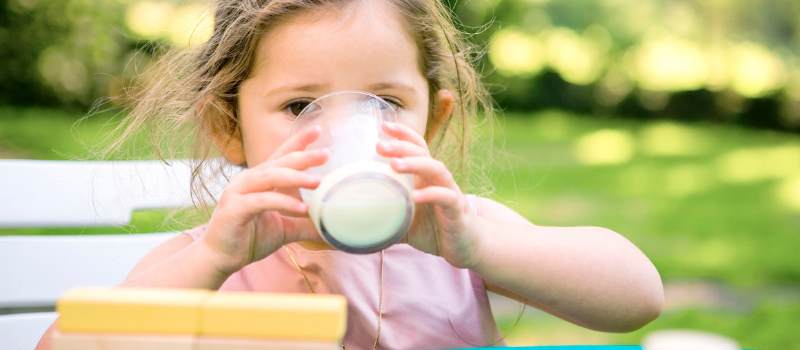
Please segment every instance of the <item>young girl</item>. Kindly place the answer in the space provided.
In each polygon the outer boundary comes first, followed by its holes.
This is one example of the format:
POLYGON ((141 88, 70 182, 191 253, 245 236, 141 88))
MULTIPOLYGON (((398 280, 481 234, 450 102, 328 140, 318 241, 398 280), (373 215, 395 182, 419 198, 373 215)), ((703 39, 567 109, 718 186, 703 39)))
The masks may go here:
MULTIPOLYGON (((342 346, 352 349, 387 348, 454 348, 497 344, 502 338, 492 318, 486 290, 518 300, 586 328, 611 332, 628 332, 639 328, 659 316, 664 301, 660 277, 651 262, 630 241, 607 229, 592 227, 537 227, 512 210, 492 200, 463 194, 450 170, 455 169, 461 178, 468 178, 467 140, 479 106, 490 113, 488 98, 468 60, 469 54, 445 7, 436 0, 221 0, 216 11, 214 34, 188 65, 172 66, 140 100, 140 104, 131 114, 131 130, 145 124, 144 117, 175 128, 193 124, 195 142, 213 145, 229 161, 247 168, 232 178, 219 199, 208 224, 192 229, 158 246, 140 261, 121 286, 196 288, 243 291, 344 294, 349 301, 348 328, 342 346), (384 131, 397 140, 377 144, 379 154, 391 158, 394 171, 415 175, 413 199, 419 207, 414 223, 403 242, 378 253, 357 256, 328 248, 306 215, 307 207, 299 198, 298 188, 315 188, 321 180, 301 171, 325 163, 329 152, 304 150, 321 132, 315 128, 289 138, 291 124, 302 108, 317 97, 339 90, 362 90, 382 97, 397 109, 400 123, 383 125, 384 131)), ((198 166, 199 175, 215 154, 203 151, 198 166)), ((38 347, 48 347, 49 331, 38 347)))

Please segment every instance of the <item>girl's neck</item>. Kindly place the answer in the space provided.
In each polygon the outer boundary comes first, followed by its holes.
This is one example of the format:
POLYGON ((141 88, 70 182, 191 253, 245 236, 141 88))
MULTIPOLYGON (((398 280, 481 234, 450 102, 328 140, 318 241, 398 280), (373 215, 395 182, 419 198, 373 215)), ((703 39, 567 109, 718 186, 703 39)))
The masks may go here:
POLYGON ((296 243, 307 250, 314 251, 331 250, 335 250, 325 242, 302 241, 301 241, 296 243))

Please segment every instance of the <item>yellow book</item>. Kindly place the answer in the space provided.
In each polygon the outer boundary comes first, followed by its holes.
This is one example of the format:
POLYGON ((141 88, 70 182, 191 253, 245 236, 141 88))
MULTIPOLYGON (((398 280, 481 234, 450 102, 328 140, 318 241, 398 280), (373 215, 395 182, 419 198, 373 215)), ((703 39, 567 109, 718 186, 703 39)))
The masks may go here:
POLYGON ((103 288, 77 288, 68 292, 57 301, 56 311, 60 313, 59 326, 62 332, 91 332, 178 334, 194 335, 199 333, 199 315, 202 303, 213 295, 213 291, 194 289, 103 288))
POLYGON ((300 339, 341 340, 345 333, 347 312, 346 299, 340 295, 282 294, 275 294, 228 292, 220 292, 211 297, 203 303, 202 308, 200 333, 205 336, 235 336, 280 339, 300 339))

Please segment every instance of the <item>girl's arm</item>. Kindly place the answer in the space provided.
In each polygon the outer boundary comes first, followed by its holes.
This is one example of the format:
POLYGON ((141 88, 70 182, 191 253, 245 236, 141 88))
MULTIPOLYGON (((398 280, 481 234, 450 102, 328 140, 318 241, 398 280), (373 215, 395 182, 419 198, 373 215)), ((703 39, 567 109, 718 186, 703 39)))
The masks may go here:
POLYGON ((230 275, 217 269, 218 264, 214 260, 211 248, 201 239, 194 241, 188 234, 183 233, 163 243, 147 254, 132 270, 119 287, 148 287, 171 288, 195 288, 217 290, 230 275))
MULTIPOLYGON (((328 154, 327 150, 303 151, 307 145, 315 141, 320 133, 320 128, 312 128, 289 139, 266 161, 239 173, 231 179, 219 200, 204 235, 194 242, 187 234, 179 235, 159 245, 143 258, 119 286, 126 287, 196 288, 217 290, 229 276, 252 262, 260 260, 271 254, 285 244, 296 241, 320 239, 309 219, 303 218, 284 217, 280 212, 293 213, 299 215, 306 213, 308 207, 298 199, 278 192, 277 188, 315 188, 319 183, 319 178, 303 174, 302 170, 322 164, 327 160, 328 154)), ((37 346, 37 350, 49 350, 55 322, 45 333, 37 346)))
POLYGON ((640 328, 659 316, 664 304, 663 287, 658 272, 646 256, 635 246, 622 236, 610 230, 596 227, 543 227, 534 225, 508 207, 489 199, 477 198, 478 219, 476 224, 479 231, 484 233, 475 263, 470 268, 484 278, 488 290, 521 301, 578 325, 594 330, 610 332, 629 332, 640 328))
POLYGON ((418 225, 413 225, 406 237, 409 244, 422 251, 439 255, 455 267, 471 269, 483 277, 489 289, 527 303, 584 327, 601 331, 622 332, 638 329, 658 317, 664 304, 663 290, 659 274, 646 256, 628 240, 610 230, 592 227, 561 228, 536 226, 505 206, 487 199, 478 199, 477 214, 470 209, 462 192, 444 163, 432 158, 425 139, 410 128, 401 124, 384 123, 383 130, 397 140, 380 142, 377 147, 379 154, 393 159, 391 163, 394 171, 415 175, 415 188, 411 198, 429 215, 417 215, 418 225), (436 220, 436 225, 423 223, 436 220))

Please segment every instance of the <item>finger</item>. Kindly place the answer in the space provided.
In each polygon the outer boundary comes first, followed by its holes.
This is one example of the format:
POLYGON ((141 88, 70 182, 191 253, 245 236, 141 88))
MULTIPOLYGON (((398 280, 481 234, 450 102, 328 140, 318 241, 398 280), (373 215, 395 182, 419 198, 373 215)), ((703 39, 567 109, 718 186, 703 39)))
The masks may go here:
POLYGON ((430 156, 429 152, 427 148, 423 148, 417 145, 407 141, 394 140, 390 141, 386 141, 378 142, 376 146, 379 155, 386 157, 401 157, 424 156, 430 156))
POLYGON ((431 186, 421 189, 417 189, 412 192, 412 199, 419 204, 434 204, 440 207, 445 216, 451 220, 457 220, 460 216, 464 205, 460 199, 460 193, 456 193, 452 189, 438 186, 431 186))
POLYGON ((308 210, 308 206, 300 200, 287 195, 275 192, 257 192, 239 196, 236 202, 243 214, 249 217, 253 217, 265 211, 283 211, 297 213, 303 213, 308 210))
POLYGON ((316 228, 311 220, 307 218, 284 217, 283 219, 285 234, 287 242, 306 241, 311 241, 322 242, 324 241, 319 234, 316 228))
POLYGON ((295 151, 280 157, 270 164, 264 165, 264 167, 283 167, 298 170, 305 170, 312 167, 321 165, 325 163, 330 155, 330 151, 326 148, 308 151, 295 151))
POLYGON ((404 158, 396 158, 391 160, 391 165, 394 170, 399 173, 407 173, 416 175, 426 180, 430 185, 446 187, 452 189, 459 189, 452 175, 442 161, 427 157, 406 157, 404 158))
POLYGON ((390 123, 386 122, 382 124, 382 128, 388 135, 400 140, 407 141, 426 149, 428 148, 427 143, 421 135, 417 134, 414 130, 407 126, 402 124, 396 123, 390 123))
POLYGON ((288 168, 280 168, 272 167, 270 168, 256 168, 248 170, 244 176, 237 178, 228 185, 233 190, 241 194, 272 191, 280 187, 290 187, 315 188, 319 185, 320 177, 316 175, 307 174, 300 171, 288 168))
MULTIPOLYGON (((298 188, 294 187, 295 188, 278 188, 274 191, 290 196, 299 200, 302 200, 302 197, 298 188)), ((294 212, 278 211, 280 215, 288 217, 309 217, 307 212, 299 214, 294 212)))
POLYGON ((278 148, 269 159, 277 159, 291 152, 304 150, 310 144, 317 140, 321 134, 321 127, 315 126, 311 128, 291 137, 278 148))

